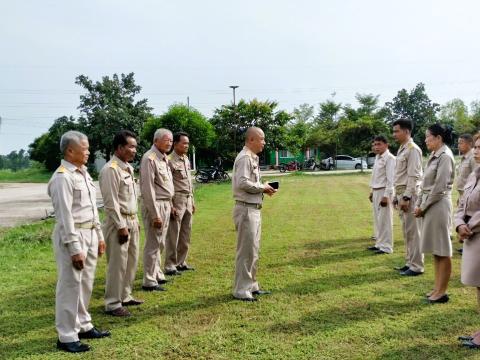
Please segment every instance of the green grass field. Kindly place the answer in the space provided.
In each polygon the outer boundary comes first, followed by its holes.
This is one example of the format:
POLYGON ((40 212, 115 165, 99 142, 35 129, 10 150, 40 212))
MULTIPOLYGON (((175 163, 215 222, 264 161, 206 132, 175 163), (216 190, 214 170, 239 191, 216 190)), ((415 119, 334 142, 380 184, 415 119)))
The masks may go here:
MULTIPOLYGON (((144 293, 140 291, 142 273, 141 266, 137 275, 135 296, 147 300, 143 306, 131 309, 134 316, 127 319, 112 318, 103 314, 103 298, 105 279, 105 258, 99 261, 90 310, 96 325, 113 333, 111 338, 89 342, 94 350, 81 356, 82 359, 451 359, 480 358, 480 352, 460 348, 456 337, 480 328, 474 289, 462 286, 459 280, 460 257, 455 254, 453 276, 449 291, 451 302, 443 305, 428 305, 423 303, 423 295, 433 284, 432 259, 427 257, 426 275, 414 278, 401 278, 392 268, 403 263, 403 242, 400 236, 398 219, 395 215, 395 253, 391 255, 373 255, 364 249, 371 244, 371 212, 367 197, 369 175, 355 175, 338 176, 292 176, 280 178, 281 190, 275 197, 266 199, 263 211, 263 234, 260 257, 259 278, 262 287, 274 292, 256 303, 233 301, 231 293, 235 247, 235 235, 231 218, 232 204, 230 184, 200 186, 197 192, 197 214, 195 218, 190 262, 197 270, 175 278, 165 293, 144 293)), ((0 229, 0 358, 56 359, 81 358, 55 350, 54 301, 56 273, 50 238, 53 222, 48 221, 12 229, 0 229)))
POLYGON ((8 169, 4 169, 0 170, 0 183, 7 183, 15 182, 28 183, 26 182, 35 183, 44 183, 48 182, 51 176, 51 173, 40 167, 31 167, 31 168, 19 170, 15 172, 8 169))

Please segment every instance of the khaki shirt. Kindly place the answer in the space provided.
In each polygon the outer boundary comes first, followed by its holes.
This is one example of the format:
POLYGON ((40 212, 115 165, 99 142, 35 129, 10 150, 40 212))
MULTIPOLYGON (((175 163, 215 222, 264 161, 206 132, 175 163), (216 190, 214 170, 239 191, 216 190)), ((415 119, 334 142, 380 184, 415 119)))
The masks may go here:
POLYGON ((425 169, 425 174, 421 186, 422 193, 428 195, 425 197, 420 195, 416 205, 423 211, 427 210, 432 205, 451 193, 455 175, 455 162, 453 154, 449 147, 444 145, 437 151, 432 153, 430 156, 425 169))
POLYGON ((473 149, 469 151, 461 157, 460 162, 457 167, 457 176, 456 187, 459 192, 463 191, 466 182, 468 177, 477 166, 473 154, 473 149))
POLYGON ((187 155, 179 156, 174 150, 169 157, 169 166, 172 173, 173 178, 173 182, 175 193, 187 194, 188 195, 193 195, 193 191, 191 171, 190 162, 187 155))
POLYGON ((370 186, 373 189, 385 189, 383 196, 388 197, 393 196, 394 190, 395 162, 396 163, 395 157, 388 149, 382 154, 377 154, 375 160, 373 168, 371 181, 370 186))
POLYGON ((168 155, 161 153, 154 145, 142 157, 140 169, 140 188, 144 206, 150 214, 152 214, 153 218, 161 218, 158 206, 156 204, 156 200, 164 200, 171 201, 174 194, 174 189, 171 170, 168 164, 168 155))
POLYGON ((477 167, 469 176, 464 188, 464 193, 460 200, 459 205, 454 218, 454 223, 456 228, 461 225, 467 224, 471 231, 475 233, 480 232, 480 186, 479 182, 480 178, 480 167, 477 167))
POLYGON ((235 200, 255 204, 261 204, 263 200, 263 193, 265 186, 260 182, 259 161, 258 156, 248 149, 245 145, 243 149, 237 156, 234 163, 232 180, 233 196, 235 200))
POLYGON ((62 160, 60 166, 52 176, 48 184, 47 191, 52 200, 57 224, 56 228, 60 233, 60 240, 64 245, 68 247, 69 253, 73 256, 82 252, 80 241, 81 236, 77 230, 75 224, 79 224, 92 223, 96 231, 99 241, 103 241, 103 235, 101 229, 96 202, 96 189, 92 179, 85 166, 78 168, 66 160, 62 160))
POLYGON ((418 189, 423 175, 422 168, 422 150, 414 143, 411 137, 405 144, 401 145, 397 153, 395 172, 395 179, 394 181, 397 194, 410 197, 413 195, 418 193, 418 189))
POLYGON ((124 162, 114 155, 110 161, 105 164, 100 173, 99 178, 100 187, 102 194, 106 216, 112 220, 118 229, 126 228, 128 226, 124 215, 133 215, 137 214, 137 195, 133 167, 129 164, 124 162))

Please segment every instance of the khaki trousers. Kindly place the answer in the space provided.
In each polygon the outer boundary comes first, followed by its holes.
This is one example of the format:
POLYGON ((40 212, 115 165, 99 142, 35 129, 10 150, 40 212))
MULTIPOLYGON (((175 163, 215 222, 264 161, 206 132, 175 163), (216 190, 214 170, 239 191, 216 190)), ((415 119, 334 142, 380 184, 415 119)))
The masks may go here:
POLYGON ((98 238, 95 230, 87 229, 76 229, 80 236, 80 245, 86 258, 83 270, 78 270, 73 267, 71 257, 66 246, 61 243, 60 230, 58 224, 54 231, 54 239, 53 244, 57 267, 58 276, 56 290, 55 322, 59 340, 61 342, 75 342, 79 340, 78 333, 88 331, 92 329, 91 317, 88 311, 88 307, 91 297, 98 254, 98 238))
POLYGON ((103 232, 107 246, 106 251, 108 268, 107 270, 105 294, 105 311, 111 311, 121 307, 123 302, 127 302, 133 299, 132 294, 133 285, 137 268, 139 255, 139 231, 138 220, 136 216, 125 216, 126 223, 130 234, 129 239, 126 243, 120 244, 118 238, 118 230, 114 222, 107 218, 103 228, 103 232))
POLYGON ((393 206, 391 196, 389 199, 388 205, 384 207, 380 206, 380 202, 384 194, 385 189, 372 189, 373 195, 373 202, 372 202, 374 214, 374 225, 376 240, 375 246, 381 250, 388 253, 393 253, 393 206))
POLYGON ((167 271, 176 270, 176 266, 185 266, 190 243, 193 212, 193 200, 192 196, 187 196, 179 194, 176 194, 173 199, 173 205, 177 211, 177 216, 170 221, 167 233, 165 248, 165 270, 167 271))
MULTIPOLYGON (((420 272, 424 272, 424 256, 420 249, 420 231, 421 227, 418 220, 414 217, 413 212, 417 199, 417 195, 412 195, 410 202, 410 206, 407 212, 399 211, 399 213, 402 225, 402 229, 405 242, 406 254, 405 258, 406 260, 406 265, 413 271, 420 272)), ((400 204, 403 194, 398 194, 397 200, 400 204)))
POLYGON ((163 225, 161 229, 153 227, 153 214, 152 216, 142 203, 142 211, 145 234, 144 256, 143 261, 144 269, 143 286, 157 286, 159 280, 164 280, 165 276, 161 269, 161 256, 164 250, 165 244, 165 240, 169 224, 171 208, 170 201, 168 200, 157 200, 156 205, 158 208, 163 225))
POLYGON ((256 278, 257 270, 257 264, 259 256, 259 251, 261 232, 261 210, 252 207, 236 204, 234 208, 233 217, 234 222, 237 233, 237 245, 235 265, 235 273, 233 295, 237 298, 243 298, 252 297, 252 292, 259 290, 259 285, 256 278))

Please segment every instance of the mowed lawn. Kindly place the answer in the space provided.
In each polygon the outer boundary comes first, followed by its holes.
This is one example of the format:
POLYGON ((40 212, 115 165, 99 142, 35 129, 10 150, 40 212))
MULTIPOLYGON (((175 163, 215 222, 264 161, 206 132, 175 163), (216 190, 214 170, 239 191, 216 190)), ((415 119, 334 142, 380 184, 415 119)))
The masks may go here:
MULTIPOLYGON (((422 296, 433 284, 432 259, 427 257, 426 275, 414 278, 400 277, 392 268, 403 263, 404 251, 397 214, 395 218, 395 253, 391 255, 373 255, 365 249, 371 245, 372 223, 368 191, 369 175, 356 174, 339 176, 297 176, 279 177, 282 189, 272 198, 266 198, 263 211, 263 234, 258 275, 262 288, 273 291, 271 296, 262 297, 258 303, 245 303, 233 300, 231 290, 234 266, 235 235, 231 217, 233 203, 230 184, 212 184, 198 187, 196 198, 198 212, 195 217, 190 262, 197 270, 175 278, 164 293, 145 293, 141 291, 142 266, 138 271, 134 295, 147 301, 143 306, 132 308, 133 317, 126 319, 113 318, 103 314, 103 302, 106 258, 99 261, 90 309, 96 326, 112 331, 112 338, 89 341, 94 351, 81 355, 81 359, 453 359, 480 358, 480 352, 460 348, 455 337, 480 328, 480 317, 476 309, 475 289, 463 287, 459 280, 460 256, 454 255, 453 277, 449 291, 452 300, 446 305, 426 305, 422 296)), ((55 350, 54 301, 56 273, 50 238, 53 220, 13 229, 0 229, 0 358, 59 359, 80 357, 55 350)))

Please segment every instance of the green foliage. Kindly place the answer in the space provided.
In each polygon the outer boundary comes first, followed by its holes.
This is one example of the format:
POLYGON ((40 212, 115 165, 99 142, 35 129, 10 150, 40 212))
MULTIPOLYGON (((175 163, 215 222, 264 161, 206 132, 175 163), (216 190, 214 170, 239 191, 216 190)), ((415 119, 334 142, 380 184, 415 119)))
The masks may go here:
POLYGON ((85 89, 86 93, 80 96, 80 102, 79 109, 86 116, 80 118, 81 125, 89 139, 92 154, 98 151, 109 161, 110 155, 113 151, 113 137, 116 132, 123 129, 131 131, 138 135, 141 133, 144 123, 151 115, 152 108, 148 106, 146 98, 136 102, 135 97, 141 92, 141 87, 135 84, 134 73, 130 73, 119 77, 116 73, 111 78, 104 76, 101 81, 94 82, 84 75, 81 75, 76 78, 76 83, 85 89))
MULTIPOLYGON (((33 143, 29 147, 30 158, 45 165, 46 169, 50 171, 54 171, 58 167, 63 156, 60 151, 60 137, 66 132, 70 130, 76 130, 81 131, 83 130, 80 124, 72 117, 62 116, 54 121, 53 125, 50 127, 48 132, 35 139, 33 143)), ((93 155, 89 158, 92 159, 93 155)))
POLYGON ((278 103, 271 101, 261 101, 254 99, 249 102, 241 99, 237 105, 224 105, 219 108, 215 109, 214 114, 210 120, 214 128, 217 135, 215 146, 216 151, 224 157, 228 161, 232 162, 239 150, 243 148, 244 140, 244 134, 247 128, 251 126, 256 126, 262 128, 265 134, 266 144, 266 149, 275 149, 284 145, 285 135, 285 126, 293 117, 283 110, 276 110, 278 103))
POLYGON ((31 167, 24 169, 13 171, 9 169, 0 170, 0 183, 13 182, 28 183, 41 183, 48 182, 51 176, 51 172, 46 170, 43 164, 33 161, 31 167))
POLYGON ((23 148, 19 151, 13 151, 6 155, 0 155, 0 169, 8 169, 13 171, 13 172, 30 167, 31 163, 27 152, 23 148))
POLYGON ((465 133, 474 133, 476 128, 471 119, 468 112, 468 108, 465 104, 461 99, 454 99, 441 106, 439 116, 438 114, 439 122, 446 125, 450 125, 458 136, 465 133))
POLYGON ((182 104, 175 104, 170 106, 167 112, 159 116, 151 117, 146 122, 141 135, 142 141, 151 144, 155 131, 160 128, 166 128, 170 130, 174 133, 179 131, 183 131, 189 133, 191 145, 195 146, 197 151, 207 150, 211 145, 215 138, 215 133, 212 124, 209 123, 205 116, 195 109, 182 104))
POLYGON ((429 126, 437 121, 437 114, 440 109, 440 105, 431 101, 427 94, 423 83, 418 83, 416 87, 409 92, 404 89, 400 90, 391 102, 386 102, 386 107, 389 111, 388 118, 389 123, 391 123, 397 119, 402 117, 406 117, 413 121, 414 127, 412 134, 415 142, 425 150, 426 150, 425 141, 425 132, 428 127, 429 126))

